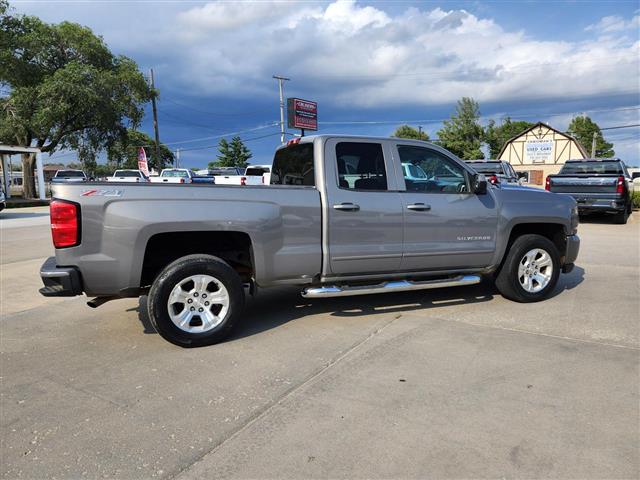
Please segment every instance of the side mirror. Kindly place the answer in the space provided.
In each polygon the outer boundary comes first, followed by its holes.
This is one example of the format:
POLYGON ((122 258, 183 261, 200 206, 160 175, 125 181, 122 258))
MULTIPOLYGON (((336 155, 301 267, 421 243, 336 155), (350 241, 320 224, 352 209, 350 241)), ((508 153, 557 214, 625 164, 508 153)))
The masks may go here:
POLYGON ((472 178, 472 183, 471 188, 473 193, 479 195, 486 194, 487 190, 487 181, 484 175, 480 174, 475 174, 472 178))

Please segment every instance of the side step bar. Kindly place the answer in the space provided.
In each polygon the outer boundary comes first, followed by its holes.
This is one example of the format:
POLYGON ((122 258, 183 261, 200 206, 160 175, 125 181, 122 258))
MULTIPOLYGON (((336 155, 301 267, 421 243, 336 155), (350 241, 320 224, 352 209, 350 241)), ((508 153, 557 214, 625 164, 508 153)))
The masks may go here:
POLYGON ((363 285, 351 286, 347 285, 337 286, 328 286, 310 287, 303 290, 301 294, 306 298, 318 298, 347 296, 391 292, 430 289, 446 287, 463 286, 476 284, 481 281, 481 277, 477 275, 463 275, 444 279, 417 281, 404 280, 383 282, 375 285, 363 285))

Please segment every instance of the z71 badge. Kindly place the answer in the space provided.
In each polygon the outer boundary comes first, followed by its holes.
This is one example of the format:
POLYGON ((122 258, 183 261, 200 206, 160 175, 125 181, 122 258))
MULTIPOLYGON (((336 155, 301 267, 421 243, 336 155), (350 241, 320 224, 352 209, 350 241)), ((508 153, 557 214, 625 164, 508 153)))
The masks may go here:
POLYGON ((123 190, 111 189, 93 189, 87 190, 82 192, 81 196, 94 196, 115 197, 121 197, 123 193, 123 190))

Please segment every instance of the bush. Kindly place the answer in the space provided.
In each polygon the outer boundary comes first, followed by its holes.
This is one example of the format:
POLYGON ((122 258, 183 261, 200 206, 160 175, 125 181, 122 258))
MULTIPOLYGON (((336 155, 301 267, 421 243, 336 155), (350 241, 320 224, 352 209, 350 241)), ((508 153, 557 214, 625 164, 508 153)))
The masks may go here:
POLYGON ((632 195, 632 207, 635 209, 640 209, 640 191, 634 191, 632 195))

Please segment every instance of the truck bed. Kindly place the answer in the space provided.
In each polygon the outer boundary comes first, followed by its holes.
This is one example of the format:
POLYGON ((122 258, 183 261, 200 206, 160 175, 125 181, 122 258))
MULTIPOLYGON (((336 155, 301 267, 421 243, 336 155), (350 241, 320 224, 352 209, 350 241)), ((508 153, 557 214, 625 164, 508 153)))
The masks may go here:
POLYGON ((187 232, 196 236, 208 231, 235 232, 248 235, 251 239, 256 278, 269 278, 274 283, 300 282, 301 277, 311 279, 321 271, 321 205, 318 189, 311 187, 277 186, 239 186, 181 185, 142 183, 89 183, 53 185, 53 198, 81 203, 81 242, 78 246, 56 250, 56 261, 59 266, 76 265, 83 273, 83 284, 88 295, 113 294, 115 284, 121 292, 126 284, 132 289, 139 288, 146 246, 153 236, 165 233, 187 232))

